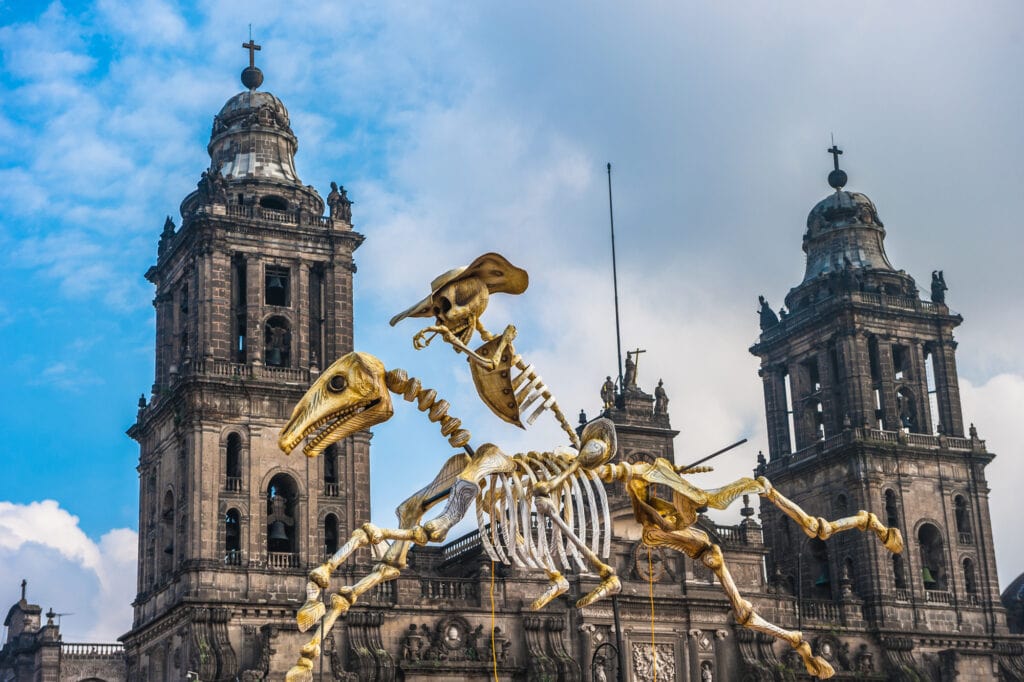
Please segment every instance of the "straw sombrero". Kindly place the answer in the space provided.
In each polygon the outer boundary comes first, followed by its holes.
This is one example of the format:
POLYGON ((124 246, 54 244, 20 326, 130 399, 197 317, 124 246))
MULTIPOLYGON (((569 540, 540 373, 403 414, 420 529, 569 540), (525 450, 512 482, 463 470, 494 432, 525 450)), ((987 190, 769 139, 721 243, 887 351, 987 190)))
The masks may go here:
POLYGON ((433 299, 439 290, 452 283, 473 277, 481 279, 487 287, 489 294, 498 293, 522 294, 528 286, 529 280, 527 272, 513 265, 498 253, 487 253, 477 258, 469 265, 453 269, 435 278, 431 283, 431 293, 427 297, 401 313, 393 317, 390 321, 391 326, 408 317, 429 317, 433 315, 433 299))

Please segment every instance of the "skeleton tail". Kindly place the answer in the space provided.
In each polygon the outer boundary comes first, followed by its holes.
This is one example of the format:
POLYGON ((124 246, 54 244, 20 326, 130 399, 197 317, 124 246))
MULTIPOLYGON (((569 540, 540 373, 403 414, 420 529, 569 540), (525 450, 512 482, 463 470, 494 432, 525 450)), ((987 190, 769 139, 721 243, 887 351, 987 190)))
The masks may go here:
POLYGON ((519 413, 525 415, 527 408, 539 400, 539 405, 526 419, 527 424, 532 424, 545 409, 550 409, 562 428, 570 438, 570 442, 578 449, 580 445, 579 437, 562 412, 555 398, 540 376, 537 375, 532 365, 528 365, 518 353, 512 360, 512 365, 521 372, 511 380, 515 392, 515 400, 518 406, 519 413))
MULTIPOLYGON (((552 457, 550 453, 530 453, 516 456, 518 466, 513 472, 491 474, 477 499, 477 518, 480 538, 485 551, 495 560, 521 567, 546 568, 554 559, 562 568, 572 570, 572 564, 584 573, 591 570, 578 549, 558 528, 537 512, 533 494, 521 494, 538 482, 552 478, 570 466, 570 459, 552 457)), ((600 556, 607 557, 610 549, 611 524, 607 498, 602 495, 604 485, 592 473, 582 469, 573 473, 550 497, 561 502, 559 514, 580 540, 600 556)))
POLYGON ((408 376, 404 369, 396 369, 386 372, 386 384, 389 390, 402 396, 408 402, 417 401, 417 408, 421 411, 426 413, 431 422, 440 422, 440 429, 443 436, 448 437, 448 443, 454 447, 462 447, 468 444, 471 438, 470 431, 460 428, 462 421, 447 414, 450 404, 445 399, 437 400, 437 392, 433 389, 424 389, 417 378, 408 376))

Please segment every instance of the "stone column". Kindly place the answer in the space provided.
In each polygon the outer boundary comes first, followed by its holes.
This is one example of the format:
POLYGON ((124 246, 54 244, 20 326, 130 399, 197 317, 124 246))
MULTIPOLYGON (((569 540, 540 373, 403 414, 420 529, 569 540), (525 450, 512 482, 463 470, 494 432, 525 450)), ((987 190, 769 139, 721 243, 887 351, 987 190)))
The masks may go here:
POLYGON ((262 322, 263 312, 263 264, 257 257, 247 258, 246 279, 246 287, 247 329, 246 338, 247 360, 249 364, 262 363, 264 350, 262 322))
POLYGON ((819 396, 822 406, 823 428, 825 437, 828 438, 842 430, 842 415, 837 414, 838 408, 834 392, 833 376, 828 346, 823 346, 817 349, 817 364, 819 380, 821 388, 819 396))
POLYGON ((870 371, 870 364, 867 335, 859 331, 851 330, 839 337, 837 343, 837 351, 839 362, 839 381, 844 402, 853 426, 859 427, 867 423, 874 425, 874 414, 875 404, 870 371))
POLYGON ((950 339, 938 341, 934 347, 936 392, 939 418, 945 434, 960 437, 964 437, 964 430, 962 413, 959 394, 958 379, 955 357, 956 342, 950 339))
POLYGON ((927 363, 924 357, 923 344, 920 339, 915 339, 910 343, 909 348, 912 375, 910 381, 914 388, 915 395, 918 401, 918 419, 917 432, 929 434, 935 433, 931 418, 930 399, 927 378, 927 363))
POLYGON ((292 334, 295 352, 297 356, 295 366, 300 369, 308 369, 310 365, 310 341, 309 337, 310 327, 309 319, 310 315, 310 264, 306 261, 300 261, 295 264, 294 269, 296 273, 295 282, 295 294, 292 307, 295 312, 292 334))
POLYGON ((881 407, 883 414, 883 428, 887 430, 899 430, 902 426, 899 417, 896 394, 895 375, 893 363, 891 338, 877 337, 877 354, 880 378, 880 390, 881 407))
POLYGON ((769 445, 769 453, 771 460, 791 452, 791 436, 789 430, 787 398, 785 388, 785 379, 782 366, 767 365, 758 370, 763 383, 769 445))

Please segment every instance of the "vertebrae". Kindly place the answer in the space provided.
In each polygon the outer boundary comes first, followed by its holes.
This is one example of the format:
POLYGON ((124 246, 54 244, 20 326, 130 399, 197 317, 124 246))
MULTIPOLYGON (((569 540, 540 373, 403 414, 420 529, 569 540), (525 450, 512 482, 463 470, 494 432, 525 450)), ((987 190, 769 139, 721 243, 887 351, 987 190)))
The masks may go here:
POLYGON ((524 414, 530 405, 540 399, 541 403, 526 419, 527 424, 532 424, 545 409, 550 409, 562 428, 570 438, 570 442, 578 449, 580 445, 579 437, 562 412, 555 398, 548 387, 544 384, 542 378, 535 373, 533 365, 527 365, 521 356, 516 354, 511 364, 521 372, 512 381, 513 388, 517 391, 515 398, 520 414, 524 414))
POLYGON ((386 372, 386 385, 391 392, 401 395, 407 401, 411 402, 416 401, 418 410, 426 413, 431 422, 440 423, 440 430, 442 435, 448 437, 448 443, 454 447, 462 447, 468 444, 471 438, 470 431, 460 428, 461 424, 460 420, 447 414, 450 404, 445 399, 437 400, 437 392, 433 389, 424 389, 417 378, 408 376, 405 370, 395 369, 386 372))

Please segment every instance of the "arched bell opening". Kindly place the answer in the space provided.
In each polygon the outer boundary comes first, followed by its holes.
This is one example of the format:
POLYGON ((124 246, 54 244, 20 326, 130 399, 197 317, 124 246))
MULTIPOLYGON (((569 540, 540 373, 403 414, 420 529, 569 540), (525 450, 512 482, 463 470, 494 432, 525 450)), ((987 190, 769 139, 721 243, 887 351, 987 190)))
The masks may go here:
POLYGON ((291 326, 288 320, 282 316, 274 316, 269 318, 265 324, 264 342, 265 340, 264 360, 266 365, 272 367, 291 367, 291 326))
POLYGON ((925 590, 947 591, 947 570, 944 553, 944 541, 940 530, 934 525, 930 523, 924 523, 918 531, 918 539, 922 566, 921 573, 921 580, 925 590))
POLYGON ((280 555, 294 555, 298 553, 297 510, 298 489, 295 482, 289 475, 281 473, 274 476, 268 485, 266 494, 267 514, 267 551, 271 555, 272 563, 283 562, 290 566, 291 561, 280 555))

